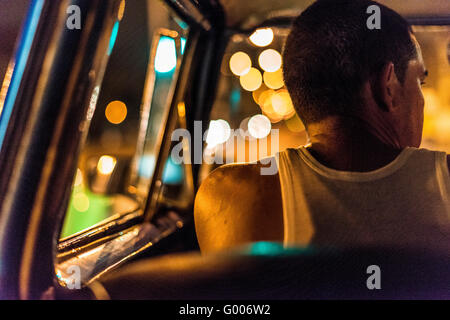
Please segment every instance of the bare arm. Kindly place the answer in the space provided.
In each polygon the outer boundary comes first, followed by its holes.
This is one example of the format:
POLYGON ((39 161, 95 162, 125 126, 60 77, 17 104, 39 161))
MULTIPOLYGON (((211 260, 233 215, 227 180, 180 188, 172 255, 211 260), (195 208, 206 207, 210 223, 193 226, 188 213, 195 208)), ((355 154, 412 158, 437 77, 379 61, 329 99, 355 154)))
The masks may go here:
POLYGON ((281 196, 278 174, 266 176, 260 174, 260 164, 237 164, 223 166, 212 172, 201 185, 196 197, 194 211, 196 230, 199 243, 202 252, 216 251, 230 248, 254 241, 283 241, 283 220, 281 196))

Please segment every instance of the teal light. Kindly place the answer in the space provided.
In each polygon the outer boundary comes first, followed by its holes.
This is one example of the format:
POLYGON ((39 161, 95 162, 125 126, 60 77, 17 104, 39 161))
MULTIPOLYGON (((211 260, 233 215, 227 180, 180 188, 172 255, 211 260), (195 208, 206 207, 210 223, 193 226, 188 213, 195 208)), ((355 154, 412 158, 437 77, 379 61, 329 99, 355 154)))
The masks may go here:
POLYGON ((170 156, 165 165, 165 166, 162 179, 163 183, 168 184, 181 184, 183 181, 184 171, 183 173, 183 168, 180 164, 176 164, 172 159, 170 156))
POLYGON ((313 247, 291 247, 285 248, 281 242, 271 242, 263 241, 261 242, 257 242, 245 247, 244 252, 250 255, 255 256, 274 256, 285 255, 312 254, 316 252, 313 247))
POLYGON ((108 51, 108 55, 110 55, 111 54, 117 39, 119 28, 119 21, 116 21, 113 28, 110 39, 109 47, 108 51))
POLYGON ((156 160, 154 156, 155 155, 145 155, 140 158, 139 163, 138 173, 140 177, 148 179, 153 175, 154 169, 156 164, 156 160))
POLYGON ((181 37, 181 54, 183 55, 185 50, 186 40, 185 38, 181 37))
POLYGON ((241 92, 240 88, 235 88, 231 91, 230 98, 230 104, 232 112, 235 113, 239 110, 239 108, 241 100, 241 92))

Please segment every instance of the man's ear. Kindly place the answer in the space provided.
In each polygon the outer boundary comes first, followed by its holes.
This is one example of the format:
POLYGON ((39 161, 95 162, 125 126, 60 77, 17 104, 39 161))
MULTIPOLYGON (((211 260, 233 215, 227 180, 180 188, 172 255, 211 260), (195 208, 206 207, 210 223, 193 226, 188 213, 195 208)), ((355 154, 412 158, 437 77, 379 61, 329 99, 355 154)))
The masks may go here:
POLYGON ((372 90, 374 98, 378 105, 385 111, 390 111, 394 109, 395 103, 394 103, 398 80, 395 71, 393 62, 388 62, 378 74, 372 81, 372 90))

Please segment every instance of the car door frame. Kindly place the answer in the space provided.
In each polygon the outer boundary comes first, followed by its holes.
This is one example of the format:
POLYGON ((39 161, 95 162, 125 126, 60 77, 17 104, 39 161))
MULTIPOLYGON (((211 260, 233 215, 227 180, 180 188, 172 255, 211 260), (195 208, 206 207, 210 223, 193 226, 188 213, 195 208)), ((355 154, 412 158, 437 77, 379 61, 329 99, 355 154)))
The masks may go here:
MULTIPOLYGON (((41 7, 30 16, 36 24, 31 37, 31 46, 17 94, 12 104, 12 110, 0 154, 0 272, 0 297, 6 299, 39 299, 48 296, 60 284, 55 273, 55 259, 60 231, 70 196, 72 182, 75 175, 78 156, 94 111, 99 88, 106 67, 112 32, 118 15, 121 0, 101 1, 65 0, 58 2, 50 0, 33 0, 32 5, 41 7), (82 19, 87 22, 80 31, 69 32, 65 28, 66 8, 74 3, 81 8, 82 19)), ((188 125, 194 118, 190 115, 197 110, 206 110, 213 96, 217 69, 215 62, 221 59, 220 44, 224 26, 222 9, 216 1, 211 0, 191 1, 187 0, 179 1, 167 0, 167 4, 192 26, 185 53, 192 56, 183 62, 175 92, 175 97, 189 96, 192 109, 187 112, 188 125)), ((150 192, 155 192, 154 187, 163 170, 161 162, 168 155, 170 130, 175 125, 173 113, 176 106, 172 103, 161 150, 150 192)), ((22 40, 29 36, 29 30, 24 29, 22 40)))

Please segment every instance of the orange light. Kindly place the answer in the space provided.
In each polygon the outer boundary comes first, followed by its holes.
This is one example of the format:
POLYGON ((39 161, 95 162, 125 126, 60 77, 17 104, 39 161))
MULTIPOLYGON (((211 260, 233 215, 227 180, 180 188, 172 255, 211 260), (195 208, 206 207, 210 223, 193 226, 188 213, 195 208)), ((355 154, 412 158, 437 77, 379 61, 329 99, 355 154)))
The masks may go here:
POLYGON ((112 101, 107 106, 105 111, 105 115, 108 121, 113 124, 118 124, 122 123, 125 119, 127 115, 127 109, 126 104, 120 101, 112 101))
POLYGON ((124 13, 125 9, 126 1, 124 0, 122 0, 119 7, 118 14, 118 19, 120 22, 123 18, 124 13))
POLYGON ((178 112, 178 114, 180 118, 184 118, 186 114, 185 105, 185 103, 184 102, 180 102, 180 104, 179 102, 177 106, 178 112))

